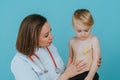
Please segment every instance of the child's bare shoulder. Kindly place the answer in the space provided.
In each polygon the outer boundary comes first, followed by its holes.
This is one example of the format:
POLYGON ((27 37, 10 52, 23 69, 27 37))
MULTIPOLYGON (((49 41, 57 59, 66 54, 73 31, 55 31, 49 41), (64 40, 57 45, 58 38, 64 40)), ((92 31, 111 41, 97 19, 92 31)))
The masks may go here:
POLYGON ((92 39, 91 37, 93 43, 98 43, 99 41, 98 37, 94 35, 92 35, 92 39))
POLYGON ((70 39, 69 44, 73 44, 76 40, 76 37, 74 37, 70 39))

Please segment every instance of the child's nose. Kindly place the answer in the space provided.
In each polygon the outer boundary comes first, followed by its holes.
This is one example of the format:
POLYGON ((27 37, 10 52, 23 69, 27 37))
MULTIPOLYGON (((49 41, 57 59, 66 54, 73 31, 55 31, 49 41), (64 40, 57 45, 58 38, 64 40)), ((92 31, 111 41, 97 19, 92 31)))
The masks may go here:
POLYGON ((85 34, 85 32, 82 32, 82 36, 86 35, 85 34))

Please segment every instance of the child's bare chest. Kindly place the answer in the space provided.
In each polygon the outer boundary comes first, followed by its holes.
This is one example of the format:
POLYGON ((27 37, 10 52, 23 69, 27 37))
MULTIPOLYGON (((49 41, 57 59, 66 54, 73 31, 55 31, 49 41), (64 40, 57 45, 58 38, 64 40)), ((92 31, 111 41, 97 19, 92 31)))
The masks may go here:
POLYGON ((91 42, 85 43, 76 42, 73 46, 73 51, 77 54, 78 52, 81 56, 82 55, 86 54, 90 52, 92 48, 92 43, 91 42))
POLYGON ((74 56, 78 56, 79 57, 87 55, 92 55, 92 42, 83 42, 85 43, 81 42, 75 42, 73 46, 73 50, 74 56))

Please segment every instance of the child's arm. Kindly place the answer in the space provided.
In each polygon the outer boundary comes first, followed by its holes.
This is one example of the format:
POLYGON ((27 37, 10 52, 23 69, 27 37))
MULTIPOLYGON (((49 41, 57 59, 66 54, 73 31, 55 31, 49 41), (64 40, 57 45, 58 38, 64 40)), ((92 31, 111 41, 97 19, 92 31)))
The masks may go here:
POLYGON ((72 41, 70 39, 69 44, 69 55, 67 65, 68 66, 72 63, 73 59, 73 55, 72 46, 72 41))
POLYGON ((99 60, 100 54, 100 48, 99 39, 98 41, 97 37, 93 37, 93 43, 92 41, 93 46, 92 44, 93 50, 93 59, 92 63, 91 68, 86 78, 84 79, 87 80, 93 80, 95 74, 98 68, 98 64, 97 66, 98 62, 97 61, 99 60))

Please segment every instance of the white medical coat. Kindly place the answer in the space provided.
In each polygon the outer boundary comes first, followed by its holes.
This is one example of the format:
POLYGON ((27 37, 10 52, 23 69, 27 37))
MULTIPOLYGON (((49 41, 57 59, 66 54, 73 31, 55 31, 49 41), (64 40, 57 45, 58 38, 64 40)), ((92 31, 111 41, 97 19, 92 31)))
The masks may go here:
MULTIPOLYGON (((11 70, 14 75, 16 80, 57 80, 58 78, 62 73, 63 72, 64 72, 65 67, 62 60, 59 55, 57 49, 54 45, 51 44, 48 48, 49 48, 54 58, 58 68, 60 69, 60 73, 56 73, 55 68, 55 66, 52 60, 52 59, 49 54, 46 48, 42 48, 36 49, 35 53, 40 57, 40 59, 44 66, 48 71, 47 73, 40 74, 38 73, 42 73, 41 72, 40 68, 34 68, 36 67, 34 63, 26 56, 18 52, 13 59, 11 63, 11 70)), ((34 61, 37 61, 35 56, 34 58, 33 56, 34 61)))

